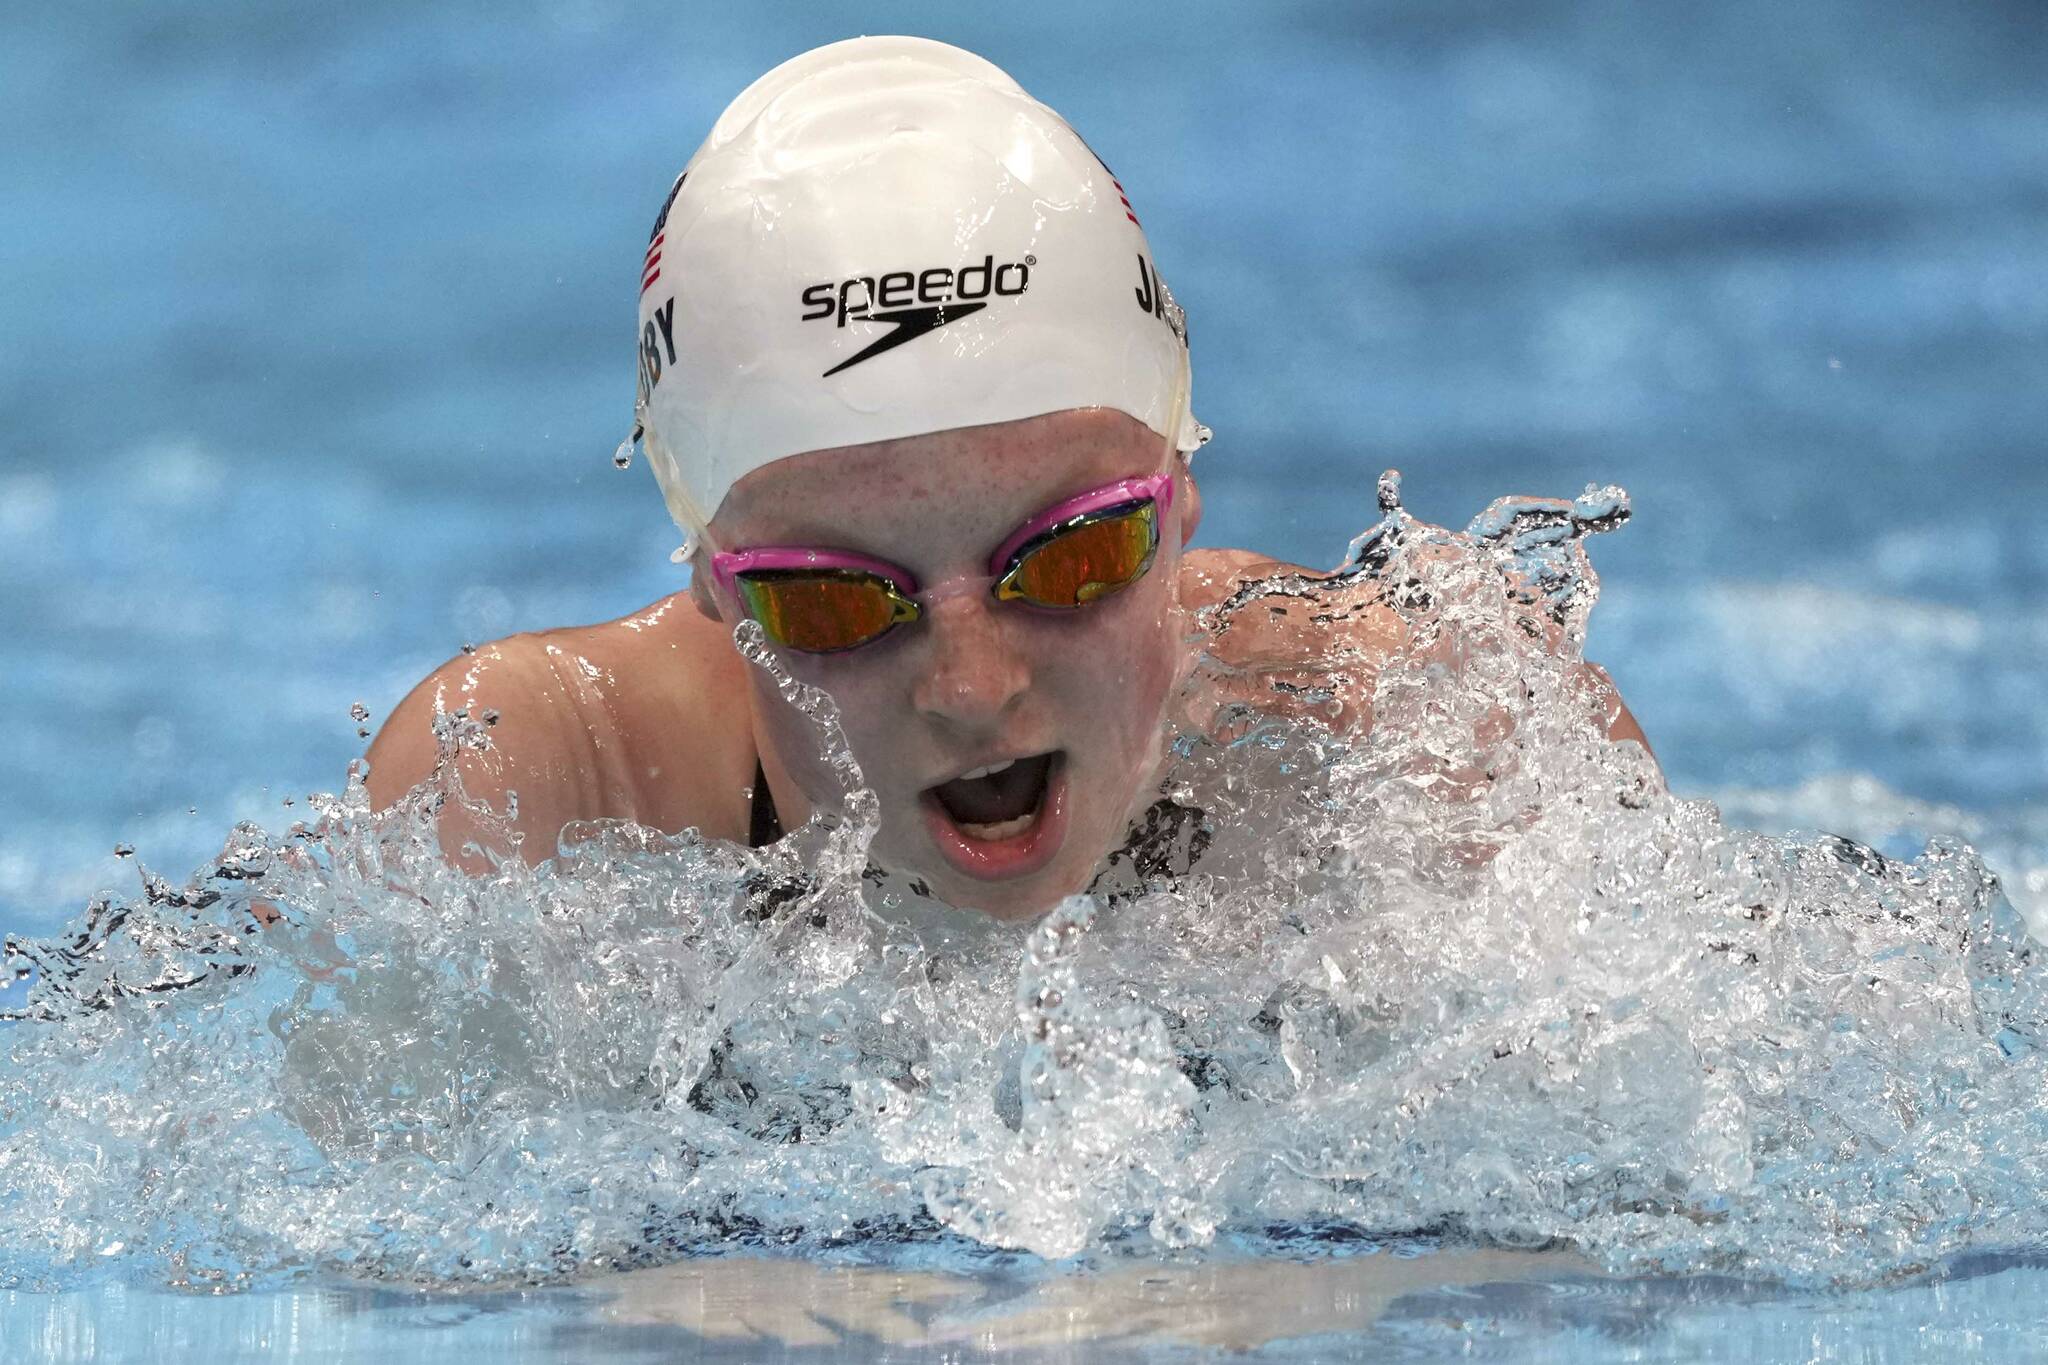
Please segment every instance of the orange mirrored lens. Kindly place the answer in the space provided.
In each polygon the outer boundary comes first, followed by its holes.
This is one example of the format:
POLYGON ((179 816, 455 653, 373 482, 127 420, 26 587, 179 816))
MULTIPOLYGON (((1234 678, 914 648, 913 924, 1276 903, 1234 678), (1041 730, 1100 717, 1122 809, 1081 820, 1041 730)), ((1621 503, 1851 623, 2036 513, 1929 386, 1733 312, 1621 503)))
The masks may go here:
POLYGON ((904 617, 897 599, 879 579, 863 574, 804 571, 791 573, 752 573, 739 575, 736 586, 749 612, 776 642, 807 652, 827 652, 848 649, 877 638, 904 617))
POLYGON ((1135 581, 1149 566, 1157 542, 1154 504, 1147 502, 1126 512, 1102 518, 1059 533, 1026 552, 1004 580, 1001 596, 1024 598, 1037 606, 1075 608, 1109 595, 1135 581))

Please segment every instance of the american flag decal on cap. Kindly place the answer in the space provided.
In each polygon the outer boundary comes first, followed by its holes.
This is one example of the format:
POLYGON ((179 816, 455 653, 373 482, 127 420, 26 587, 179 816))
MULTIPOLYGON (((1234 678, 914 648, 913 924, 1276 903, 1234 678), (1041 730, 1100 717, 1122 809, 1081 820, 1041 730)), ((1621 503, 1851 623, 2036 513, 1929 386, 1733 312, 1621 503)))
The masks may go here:
POLYGON ((643 262, 643 282, 641 291, 643 295, 660 277, 661 248, 665 239, 665 233, 657 233, 649 247, 643 262))
POLYGON ((1120 183, 1111 175, 1112 183, 1115 187, 1126 213, 1127 217, 1135 225, 1140 225, 1131 205, 1126 193, 1120 183))
POLYGON ((663 203, 650 234, 650 243, 643 261, 643 273, 642 296, 660 278, 661 247, 665 238, 664 226, 670 210, 687 176, 686 171, 677 176, 663 203))

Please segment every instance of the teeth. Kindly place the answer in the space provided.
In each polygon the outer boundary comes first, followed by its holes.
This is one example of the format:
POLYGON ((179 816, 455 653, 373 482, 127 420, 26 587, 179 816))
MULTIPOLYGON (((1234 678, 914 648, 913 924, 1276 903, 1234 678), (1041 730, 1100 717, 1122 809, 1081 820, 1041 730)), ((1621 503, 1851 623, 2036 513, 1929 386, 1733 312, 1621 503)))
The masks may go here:
POLYGON ((1039 817, 1039 812, 1034 811, 1026 815, 1002 822, 986 823, 960 822, 958 827, 972 838, 979 840, 992 841, 1010 838, 1025 832, 1035 825, 1039 817))
POLYGON ((999 773, 1014 765, 1017 760, 1013 759, 974 769, 962 774, 958 780, 967 780, 983 778, 999 773))

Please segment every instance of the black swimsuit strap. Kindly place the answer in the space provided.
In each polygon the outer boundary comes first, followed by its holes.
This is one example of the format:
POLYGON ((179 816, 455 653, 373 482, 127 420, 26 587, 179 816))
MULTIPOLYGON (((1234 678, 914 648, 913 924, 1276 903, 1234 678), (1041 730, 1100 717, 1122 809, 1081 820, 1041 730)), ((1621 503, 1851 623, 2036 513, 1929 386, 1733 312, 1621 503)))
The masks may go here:
POLYGON ((762 765, 757 757, 751 796, 749 847, 759 848, 773 843, 783 837, 784 831, 762 765))

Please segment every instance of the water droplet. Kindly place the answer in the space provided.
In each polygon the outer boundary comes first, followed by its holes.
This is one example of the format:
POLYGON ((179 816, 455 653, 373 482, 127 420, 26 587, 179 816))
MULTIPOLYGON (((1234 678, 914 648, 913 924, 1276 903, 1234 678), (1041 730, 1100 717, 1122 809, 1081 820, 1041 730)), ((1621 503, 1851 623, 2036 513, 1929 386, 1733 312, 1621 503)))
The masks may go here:
POLYGON ((359 724, 366 722, 371 713, 361 701, 351 703, 349 710, 350 717, 359 724))
POLYGON ((616 468, 623 470, 628 469, 632 463, 634 442, 633 438, 629 437, 620 443, 613 453, 612 462, 616 468))
POLYGON ((133 856, 135 850, 132 845, 123 842, 115 845, 113 851, 115 857, 123 858, 133 856))

